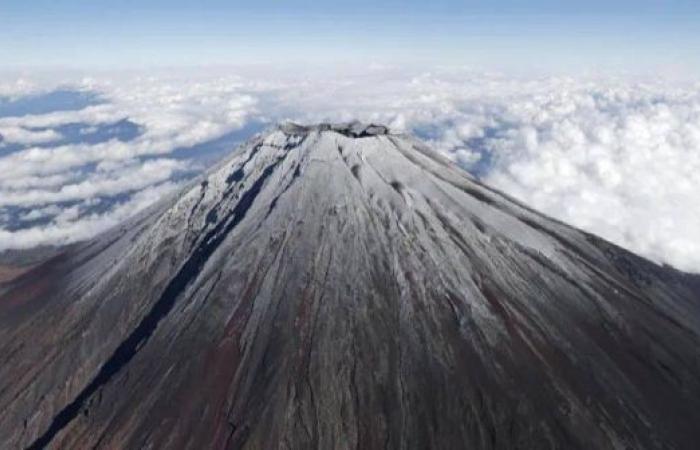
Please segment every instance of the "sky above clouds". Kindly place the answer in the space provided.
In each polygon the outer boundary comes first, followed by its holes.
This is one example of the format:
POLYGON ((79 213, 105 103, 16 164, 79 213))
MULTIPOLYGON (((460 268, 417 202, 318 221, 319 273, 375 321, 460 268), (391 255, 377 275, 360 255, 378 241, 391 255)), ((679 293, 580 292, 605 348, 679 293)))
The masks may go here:
POLYGON ((43 67, 116 68, 294 62, 327 64, 348 61, 450 63, 456 61, 474 66, 519 70, 578 71, 586 69, 666 71, 700 70, 700 26, 700 3, 695 0, 558 0, 436 0, 432 1, 360 0, 351 2, 298 0, 284 1, 262 0, 255 1, 65 0, 60 2, 45 0, 3 0, 0 5, 0 58, 6 68, 43 67))

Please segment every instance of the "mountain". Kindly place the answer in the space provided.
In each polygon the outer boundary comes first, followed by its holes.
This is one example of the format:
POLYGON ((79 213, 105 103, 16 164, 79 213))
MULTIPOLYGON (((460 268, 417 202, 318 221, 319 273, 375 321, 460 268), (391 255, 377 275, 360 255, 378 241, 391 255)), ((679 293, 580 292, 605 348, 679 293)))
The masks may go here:
POLYGON ((95 240, 72 246, 0 286, 0 447, 4 449, 517 449, 692 449, 700 440, 700 278, 655 265, 601 239, 545 217, 479 182, 408 135, 392 134, 385 126, 354 124, 308 126, 286 125, 254 138, 190 187, 95 240))

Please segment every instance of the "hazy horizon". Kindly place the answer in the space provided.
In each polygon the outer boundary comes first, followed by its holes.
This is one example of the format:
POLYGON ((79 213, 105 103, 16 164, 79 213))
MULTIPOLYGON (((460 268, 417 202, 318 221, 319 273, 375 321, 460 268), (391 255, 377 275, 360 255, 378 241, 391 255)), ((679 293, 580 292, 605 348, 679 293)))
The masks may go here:
POLYGON ((122 2, 74 0, 61 2, 9 0, 0 7, 3 26, 0 32, 0 54, 5 69, 50 68, 97 69, 122 69, 284 63, 318 64, 363 63, 468 65, 483 70, 594 71, 697 72, 700 68, 700 4, 689 1, 575 1, 571 2, 500 0, 495 2, 446 0, 434 2, 362 1, 353 3, 296 1, 278 3, 269 1, 199 2, 126 1, 122 2))

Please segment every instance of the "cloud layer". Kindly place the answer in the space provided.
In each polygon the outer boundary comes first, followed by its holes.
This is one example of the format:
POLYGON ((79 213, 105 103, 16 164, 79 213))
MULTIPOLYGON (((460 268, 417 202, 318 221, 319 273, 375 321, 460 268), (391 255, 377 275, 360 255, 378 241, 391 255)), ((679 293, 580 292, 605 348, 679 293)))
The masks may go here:
MULTIPOLYGON (((209 144, 253 125, 294 119, 302 122, 360 120, 386 123, 395 130, 415 133, 484 181, 557 218, 597 234, 660 263, 670 264, 684 270, 700 272, 700 150, 700 85, 686 82, 645 82, 629 79, 559 78, 522 78, 470 72, 462 69, 441 69, 430 72, 406 68, 373 66, 362 71, 295 75, 281 70, 216 74, 102 77, 72 80, 68 88, 97 95, 102 101, 80 109, 0 118, 0 249, 84 239, 115 224, 164 195, 204 167, 201 162, 209 144), (66 130, 107 130, 106 124, 129 122, 139 129, 127 138, 118 134, 98 139, 65 138, 66 130)), ((67 87, 23 80, 0 81, 0 96, 17 98, 67 87)))

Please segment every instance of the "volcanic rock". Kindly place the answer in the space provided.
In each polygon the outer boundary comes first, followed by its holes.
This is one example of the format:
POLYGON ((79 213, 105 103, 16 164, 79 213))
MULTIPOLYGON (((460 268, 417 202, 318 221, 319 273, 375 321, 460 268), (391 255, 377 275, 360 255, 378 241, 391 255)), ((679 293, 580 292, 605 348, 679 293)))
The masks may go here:
POLYGON ((385 126, 353 124, 306 126, 288 124, 256 137, 178 195, 165 199, 141 215, 87 243, 76 244, 5 283, 0 291, 0 449, 110 449, 692 449, 700 440, 700 279, 645 260, 606 241, 553 220, 480 183, 412 137, 391 133, 385 126))

